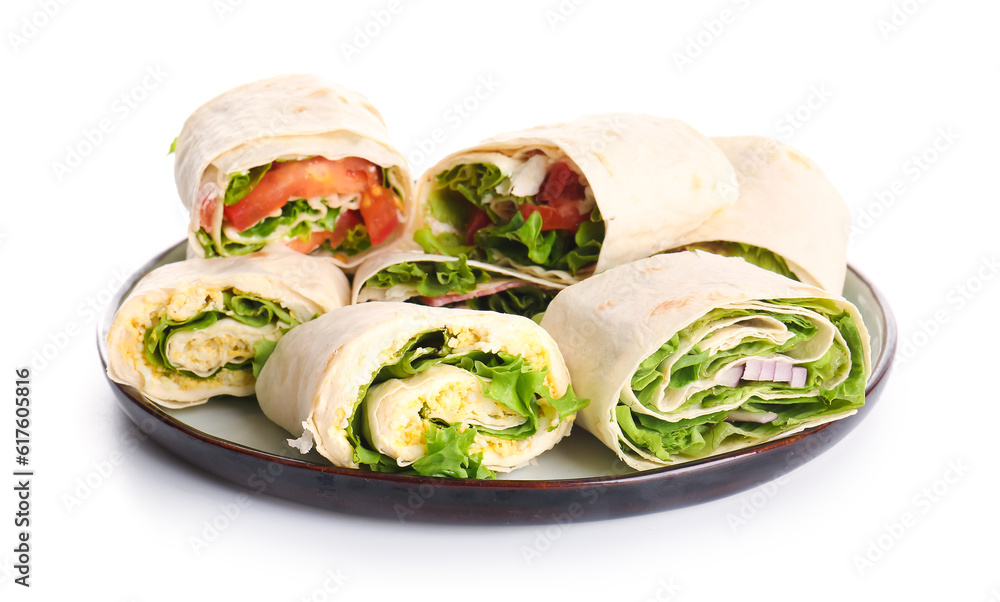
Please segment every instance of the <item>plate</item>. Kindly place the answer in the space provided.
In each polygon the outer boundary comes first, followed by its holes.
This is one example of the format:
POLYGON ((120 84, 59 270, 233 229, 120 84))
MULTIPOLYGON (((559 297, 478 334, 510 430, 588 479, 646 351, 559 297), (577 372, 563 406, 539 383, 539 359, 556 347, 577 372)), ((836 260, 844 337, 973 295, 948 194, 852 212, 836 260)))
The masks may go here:
MULTIPOLYGON (((844 295, 858 306, 872 337, 873 372, 867 387, 866 403, 855 415, 792 436, 730 453, 680 465, 639 472, 631 469, 582 428, 575 428, 569 436, 529 466, 494 480, 461 480, 376 473, 333 466, 315 452, 303 455, 284 444, 289 435, 265 417, 253 398, 217 398, 208 404, 180 410, 167 410, 150 403, 133 388, 108 381, 123 411, 155 442, 196 467, 250 490, 340 512, 397 519, 489 524, 519 524, 601 520, 669 510, 721 498, 766 483, 812 460, 843 438, 862 421, 876 403, 890 370, 896 346, 896 325, 883 295, 855 270, 849 266, 844 295)), ((184 259, 185 246, 183 242, 160 254, 131 276, 109 305, 109 310, 98 327, 98 343, 102 364, 107 368, 107 334, 118 306, 139 279, 156 267, 184 259)))

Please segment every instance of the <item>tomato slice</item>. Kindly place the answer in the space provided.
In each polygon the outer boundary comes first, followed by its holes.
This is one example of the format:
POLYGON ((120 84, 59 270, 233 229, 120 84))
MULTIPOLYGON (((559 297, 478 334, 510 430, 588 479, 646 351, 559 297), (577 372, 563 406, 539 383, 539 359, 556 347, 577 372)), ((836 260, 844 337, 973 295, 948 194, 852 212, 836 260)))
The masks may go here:
POLYGON ((469 220, 466 230, 466 245, 474 245, 474 238, 477 231, 484 227, 492 225, 492 221, 486 211, 482 209, 475 208, 473 213, 469 220))
POLYGON ((311 198, 339 194, 363 193, 380 183, 377 165, 361 158, 353 157, 337 160, 331 160, 321 157, 314 157, 309 159, 274 163, 253 189, 238 203, 225 207, 224 212, 225 219, 239 231, 244 231, 281 208, 292 198, 311 198))
POLYGON ((537 205, 525 203, 518 209, 526 221, 532 212, 538 212, 542 220, 542 231, 555 230, 577 230, 580 224, 587 220, 589 216, 578 211, 576 202, 566 202, 556 205, 537 205))
POLYGON ((330 238, 332 232, 324 230, 322 231, 313 232, 310 238, 303 240, 299 238, 295 238, 286 242, 286 246, 295 251, 305 254, 310 253, 316 249, 326 240, 330 238))
POLYGON ((583 200, 585 195, 583 186, 579 181, 579 176, 564 162, 557 162, 549 170, 537 196, 539 202, 554 203, 561 201, 576 201, 583 200))
MULTIPOLYGON (((399 223, 399 219, 395 201, 395 196, 392 190, 375 184, 363 194, 360 204, 360 211, 362 219, 367 229, 372 245, 377 245, 385 241, 395 230, 399 223)), ((339 219, 337 225, 339 229, 340 224, 339 219)))
POLYGON ((330 234, 329 238, 331 248, 335 250, 346 240, 347 233, 356 226, 362 223, 358 210, 350 210, 343 213, 338 217, 334 231, 330 234))
POLYGON ((585 196, 585 189, 579 181, 579 176, 564 162, 557 162, 550 168, 536 198, 540 204, 525 203, 518 209, 526 221, 532 212, 538 212, 542 220, 542 230, 577 230, 580 224, 588 219, 588 214, 579 212, 578 207, 585 196))

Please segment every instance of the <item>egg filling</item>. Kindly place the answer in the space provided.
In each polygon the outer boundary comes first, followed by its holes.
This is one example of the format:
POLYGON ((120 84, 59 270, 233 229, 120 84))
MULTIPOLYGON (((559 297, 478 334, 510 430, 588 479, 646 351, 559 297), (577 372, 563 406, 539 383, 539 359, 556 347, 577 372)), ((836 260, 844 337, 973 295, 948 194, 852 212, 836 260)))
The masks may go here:
POLYGON ((457 333, 440 330, 421 334, 410 340, 361 392, 348 433, 358 463, 378 471, 407 472, 424 475, 487 478, 494 476, 493 468, 509 468, 519 464, 515 456, 586 404, 569 387, 561 397, 554 397, 548 385, 548 367, 534 365, 521 356, 494 349, 496 345, 478 345, 457 333))
POLYGON ((229 289, 202 294, 176 293, 144 335, 145 356, 148 362, 166 372, 202 379, 213 377, 222 370, 252 370, 256 376, 270 352, 283 333, 300 323, 285 309, 275 302, 229 289))

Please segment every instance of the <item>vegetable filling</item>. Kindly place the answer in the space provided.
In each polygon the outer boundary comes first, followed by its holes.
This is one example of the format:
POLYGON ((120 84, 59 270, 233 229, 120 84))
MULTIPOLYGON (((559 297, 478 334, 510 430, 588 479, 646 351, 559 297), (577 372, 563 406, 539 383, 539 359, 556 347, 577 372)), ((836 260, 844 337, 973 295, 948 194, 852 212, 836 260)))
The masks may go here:
POLYGON ((150 364, 191 378, 202 379, 210 378, 222 370, 251 370, 256 378, 283 333, 301 323, 278 304, 252 295, 238 294, 231 289, 221 292, 221 302, 210 302, 204 309, 185 319, 170 319, 165 312, 144 334, 145 357, 150 364))
POLYGON ((207 257, 242 255, 256 251, 279 240, 296 251, 308 253, 322 247, 331 252, 352 256, 387 240, 401 223, 403 206, 400 191, 390 183, 390 169, 383 169, 364 159, 353 157, 337 160, 312 157, 298 160, 280 160, 231 175, 223 200, 223 222, 219 240, 211 235, 217 200, 209 197, 202 205, 201 226, 196 236, 207 257))
POLYGON ((414 239, 426 252, 457 256, 465 254, 473 259, 496 263, 506 260, 518 266, 537 266, 545 269, 566 271, 574 275, 596 264, 604 238, 605 224, 584 180, 562 160, 549 165, 545 155, 535 154, 512 176, 504 175, 496 165, 486 163, 464 164, 438 174, 435 179, 436 186, 428 198, 429 218, 438 223, 433 227, 423 227, 414 234, 414 239))
POLYGON ((624 390, 614 413, 624 438, 622 450, 637 449, 664 461, 673 461, 675 456, 694 458, 706 456, 728 443, 763 441, 814 419, 840 414, 863 406, 866 380, 861 336, 851 315, 824 299, 792 299, 761 302, 762 309, 716 309, 681 331, 645 359, 633 375, 628 390, 624 390), (736 334, 722 344, 719 333, 731 328, 768 324, 767 335, 736 334), (825 350, 815 345, 832 324, 832 342, 825 350), (669 401, 683 396, 678 404, 669 401))
POLYGON ((407 301, 434 306, 464 307, 481 310, 489 310, 535 318, 543 313, 557 291, 516 280, 496 279, 486 270, 468 265, 465 255, 460 255, 456 261, 441 262, 419 261, 394 264, 380 271, 366 281, 365 285, 385 289, 401 286, 411 287, 416 294, 407 301))
POLYGON ((474 351, 456 354, 449 344, 452 336, 446 330, 436 330, 415 336, 398 352, 394 361, 377 370, 369 384, 361 389, 347 432, 357 462, 375 471, 466 478, 493 478, 496 474, 484 464, 483 453, 486 449, 502 457, 522 446, 545 424, 550 430, 588 403, 577 398, 570 387, 560 398, 552 398, 546 383, 547 369, 535 370, 521 357, 502 352, 474 351))

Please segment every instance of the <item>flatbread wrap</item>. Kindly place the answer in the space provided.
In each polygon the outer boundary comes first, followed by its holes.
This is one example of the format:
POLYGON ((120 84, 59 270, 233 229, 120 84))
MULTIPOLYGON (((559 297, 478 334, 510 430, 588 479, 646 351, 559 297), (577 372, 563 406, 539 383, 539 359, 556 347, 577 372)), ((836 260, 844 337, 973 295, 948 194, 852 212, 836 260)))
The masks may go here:
POLYGON ((842 291, 846 273, 846 256, 851 220, 849 209, 839 193, 815 163, 794 149, 776 140, 755 136, 712 138, 734 166, 739 182, 739 197, 736 203, 717 213, 696 229, 681 236, 673 250, 702 250, 724 255, 741 257, 751 263, 800 281, 815 285, 838 294, 842 291))
POLYGON ((277 341, 287 332, 317 316, 349 303, 349 286, 347 278, 330 258, 306 256, 279 246, 239 257, 192 259, 156 268, 139 281, 117 310, 108 334, 108 376, 115 382, 134 387, 148 399, 167 408, 180 408, 204 403, 216 395, 248 396, 254 393, 255 378, 277 341))
POLYGON ((237 256, 280 243, 303 253, 324 252, 333 256, 341 267, 350 270, 372 252, 399 242, 413 213, 410 203, 411 179, 404 157, 394 148, 381 115, 361 94, 311 75, 287 75, 254 82, 232 89, 207 102, 190 115, 175 143, 175 176, 178 192, 190 215, 188 257, 237 256))
POLYGON ((633 468, 644 470, 737 450, 852 415, 863 403, 871 362, 869 335, 857 309, 847 300, 814 286, 799 283, 739 260, 698 251, 659 255, 609 270, 561 291, 549 306, 541 323, 561 347, 578 393, 592 401, 579 415, 579 422, 633 468))
POLYGON ((291 331, 278 344, 257 380, 257 397, 265 416, 295 436, 288 443, 303 452, 314 448, 336 466, 459 478, 488 478, 524 465, 568 435, 577 410, 586 403, 574 395, 560 352, 548 334, 528 318, 491 312, 420 306, 406 303, 386 302, 353 305, 334 311, 291 331))
POLYGON ((416 186, 417 219, 412 238, 428 253, 467 257, 515 269, 554 282, 573 283, 588 275, 677 246, 677 238, 736 201, 738 190, 735 173, 722 151, 706 137, 681 121, 637 114, 607 114, 501 135, 447 157, 425 172, 416 186))

